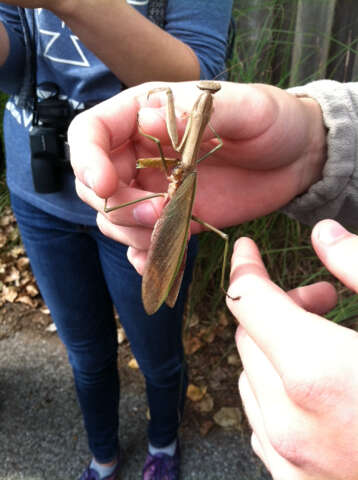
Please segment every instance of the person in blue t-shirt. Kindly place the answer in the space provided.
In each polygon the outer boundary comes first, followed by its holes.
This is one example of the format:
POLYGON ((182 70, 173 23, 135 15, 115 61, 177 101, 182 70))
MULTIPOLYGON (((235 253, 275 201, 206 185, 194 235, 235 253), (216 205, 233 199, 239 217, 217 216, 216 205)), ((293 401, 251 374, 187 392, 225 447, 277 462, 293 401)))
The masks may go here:
MULTIPOLYGON (((10 95, 4 117, 4 134, 8 182, 12 205, 32 268, 41 292, 68 352, 93 459, 80 480, 114 480, 118 476, 121 460, 118 437, 119 380, 118 376, 116 323, 113 311, 114 304, 140 367, 145 377, 150 414, 148 434, 149 449, 143 472, 143 479, 177 479, 179 475, 180 449, 177 436, 186 393, 187 381, 181 336, 183 310, 195 256, 195 240, 191 241, 183 283, 174 309, 164 306, 154 315, 147 317, 140 300, 141 278, 127 260, 125 246, 104 236, 96 226, 96 212, 77 197, 73 173, 65 161, 64 138, 68 120, 88 106, 108 98, 128 87, 150 80, 174 81, 213 78, 224 70, 227 36, 233 0, 221 0, 220 5, 214 0, 167 0, 164 30, 147 18, 149 1, 120 0, 112 1, 9 0, 0 4, 0 89, 10 95)), ((130 178, 130 172, 121 171, 121 179, 130 178)))

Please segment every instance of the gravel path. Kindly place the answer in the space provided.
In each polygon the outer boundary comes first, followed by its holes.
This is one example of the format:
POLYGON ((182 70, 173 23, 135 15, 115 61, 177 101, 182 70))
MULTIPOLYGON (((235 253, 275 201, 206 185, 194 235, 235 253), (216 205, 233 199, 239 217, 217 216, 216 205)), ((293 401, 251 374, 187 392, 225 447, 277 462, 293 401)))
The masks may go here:
MULTIPOLYGON (((56 335, 48 336, 22 331, 0 341, 0 480, 77 480, 89 458, 80 412, 76 402, 71 373, 63 347, 56 335)), ((181 436, 183 448, 182 479, 209 480, 267 480, 271 479, 259 460, 252 454, 249 441, 242 433, 217 429, 202 438, 187 425, 183 429, 181 436)), ((143 383, 135 380, 129 374, 122 379, 121 416, 121 444, 124 455, 121 480, 140 480, 146 449, 146 404, 143 383)))

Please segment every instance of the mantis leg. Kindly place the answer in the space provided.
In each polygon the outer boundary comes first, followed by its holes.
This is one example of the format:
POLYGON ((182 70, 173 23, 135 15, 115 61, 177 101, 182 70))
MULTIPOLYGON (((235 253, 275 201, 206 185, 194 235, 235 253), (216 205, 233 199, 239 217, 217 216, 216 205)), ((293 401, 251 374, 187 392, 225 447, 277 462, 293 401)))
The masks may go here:
POLYGON ((179 151, 178 148, 179 141, 178 140, 178 135, 175 117, 175 111, 174 98, 172 90, 168 87, 159 87, 153 89, 148 92, 147 97, 148 99, 151 94, 159 92, 165 92, 167 96, 166 116, 166 120, 167 130, 173 147, 175 151, 179 151))
POLYGON ((224 286, 225 282, 225 275, 227 260, 229 244, 229 240, 228 235, 211 225, 201 220, 197 216, 192 215, 192 219, 218 235, 223 239, 225 243, 223 256, 223 260, 221 272, 220 288, 222 289, 226 296, 227 296, 232 300, 238 300, 242 297, 239 296, 235 297, 230 296, 224 286))
POLYGON ((167 177, 168 178, 170 174, 168 166, 163 152, 160 140, 157 138, 144 132, 140 126, 138 122, 138 130, 140 134, 156 143, 158 147, 160 154, 160 158, 167 177))
MULTIPOLYGON (((172 146, 175 151, 179 151, 178 142, 178 135, 175 116, 175 112, 174 99, 173 94, 171 89, 167 87, 161 87, 150 90, 147 95, 147 99, 152 94, 158 92, 164 91, 167 95, 166 118, 166 125, 167 129, 171 142, 172 146)), ((160 140, 158 138, 148 134, 143 131, 139 123, 137 117, 138 130, 140 134, 153 141, 157 144, 160 154, 161 161, 165 171, 168 179, 170 174, 167 161, 164 155, 160 140)))
POLYGON ((223 140, 219 136, 212 126, 209 124, 208 126, 212 131, 219 142, 214 148, 197 160, 197 164, 199 163, 208 157, 221 148, 222 148, 223 144, 223 140))
POLYGON ((132 201, 124 203, 120 205, 111 207, 107 207, 107 205, 108 199, 105 199, 104 210, 105 213, 108 213, 118 209, 120 209, 133 204, 153 198, 167 195, 164 193, 156 193, 132 201))

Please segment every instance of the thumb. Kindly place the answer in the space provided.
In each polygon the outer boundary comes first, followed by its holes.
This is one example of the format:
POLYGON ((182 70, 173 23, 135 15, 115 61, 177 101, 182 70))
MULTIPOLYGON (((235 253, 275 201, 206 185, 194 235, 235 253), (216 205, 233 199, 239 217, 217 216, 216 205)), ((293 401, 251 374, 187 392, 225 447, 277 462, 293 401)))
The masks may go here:
POLYGON ((317 254, 327 269, 349 288, 358 293, 358 237, 348 231, 336 221, 332 220, 323 220, 316 225, 312 232, 312 244, 317 254))

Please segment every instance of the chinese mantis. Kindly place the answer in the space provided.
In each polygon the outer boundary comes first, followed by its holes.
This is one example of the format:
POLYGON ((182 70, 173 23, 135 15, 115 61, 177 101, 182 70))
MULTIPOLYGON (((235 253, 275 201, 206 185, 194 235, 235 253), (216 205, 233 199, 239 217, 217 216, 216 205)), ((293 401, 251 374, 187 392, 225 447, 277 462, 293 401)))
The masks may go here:
POLYGON ((164 156, 161 145, 158 139, 142 131, 139 125, 139 132, 146 137, 154 141, 158 146, 160 157, 139 159, 136 168, 163 167, 169 183, 167 193, 156 193, 118 206, 108 207, 106 202, 103 210, 107 213, 126 206, 158 196, 166 197, 165 206, 153 230, 152 237, 142 281, 142 299, 145 311, 150 315, 155 313, 165 301, 168 306, 173 307, 177 299, 182 280, 185 264, 185 259, 190 223, 192 219, 218 234, 225 242, 221 275, 221 288, 227 293, 224 288, 225 271, 228 251, 228 238, 226 234, 196 217, 192 213, 196 190, 197 174, 197 164, 222 147, 223 142, 210 126, 219 143, 202 157, 198 158, 199 150, 204 130, 208 126, 213 107, 213 96, 221 87, 220 83, 213 81, 202 81, 197 85, 201 92, 190 113, 183 137, 179 143, 175 116, 174 97, 170 88, 166 87, 156 88, 148 92, 148 97, 153 93, 164 91, 167 95, 167 128, 173 149, 180 155, 180 159, 169 159, 164 156))

